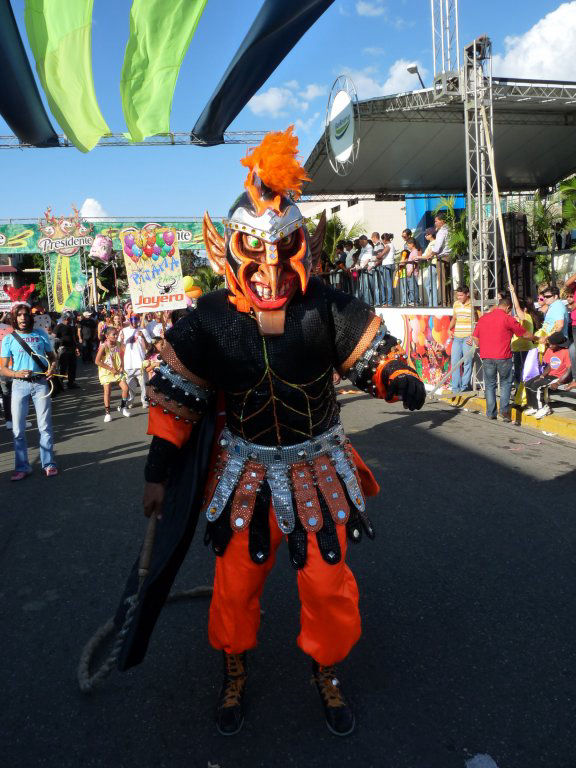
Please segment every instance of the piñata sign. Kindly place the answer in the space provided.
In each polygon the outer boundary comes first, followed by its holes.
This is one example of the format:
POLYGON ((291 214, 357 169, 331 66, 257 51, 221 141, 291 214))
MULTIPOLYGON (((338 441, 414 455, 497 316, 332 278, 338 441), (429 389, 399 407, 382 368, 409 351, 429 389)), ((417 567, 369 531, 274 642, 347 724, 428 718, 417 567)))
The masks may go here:
POLYGON ((186 297, 183 285, 183 279, 176 230, 171 227, 159 227, 153 223, 141 229, 126 229, 121 232, 120 236, 132 303, 134 312, 139 313, 179 309, 187 306, 186 297))

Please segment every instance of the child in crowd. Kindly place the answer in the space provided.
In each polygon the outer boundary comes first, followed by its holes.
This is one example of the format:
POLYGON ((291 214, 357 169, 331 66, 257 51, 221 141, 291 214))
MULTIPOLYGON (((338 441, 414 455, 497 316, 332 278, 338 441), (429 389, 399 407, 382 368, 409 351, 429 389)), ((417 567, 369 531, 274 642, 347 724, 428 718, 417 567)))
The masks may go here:
POLYGON ((163 340, 164 334, 164 330, 161 323, 157 323, 151 330, 152 334, 152 341, 147 350, 146 356, 142 364, 143 370, 148 377, 152 376, 156 367, 162 362, 159 354, 163 340))
POLYGON ((566 383, 571 377, 570 358, 567 341, 561 331, 551 334, 548 338, 546 344, 547 348, 543 357, 543 363, 544 367, 540 375, 527 380, 525 384, 525 388, 528 407, 524 414, 533 415, 538 419, 552 412, 548 402, 548 389, 556 390, 562 384, 566 383))
POLYGON ((104 422, 111 422, 110 405, 111 384, 117 383, 121 390, 121 401, 119 409, 125 417, 130 417, 130 413, 127 408, 128 388, 123 363, 122 350, 118 342, 119 329, 109 326, 106 330, 105 340, 100 346, 96 355, 95 363, 98 367, 99 379, 103 387, 103 392, 105 411, 104 422))

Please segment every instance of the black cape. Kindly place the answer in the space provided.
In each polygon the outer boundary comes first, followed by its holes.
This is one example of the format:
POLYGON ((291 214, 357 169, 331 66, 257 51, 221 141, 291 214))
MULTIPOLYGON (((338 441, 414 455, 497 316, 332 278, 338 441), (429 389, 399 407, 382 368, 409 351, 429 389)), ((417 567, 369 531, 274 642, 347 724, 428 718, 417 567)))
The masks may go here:
MULTIPOLYGON (((118 659, 118 667, 122 672, 142 662, 146 653, 152 632, 179 569, 188 551, 197 526, 210 459, 215 429, 215 407, 197 424, 188 442, 179 452, 177 461, 172 470, 167 486, 161 521, 158 522, 149 573, 143 585, 138 605, 118 659)), ((122 627, 128 606, 125 600, 138 592, 138 562, 137 558, 129 577, 113 622, 118 630, 122 627)))

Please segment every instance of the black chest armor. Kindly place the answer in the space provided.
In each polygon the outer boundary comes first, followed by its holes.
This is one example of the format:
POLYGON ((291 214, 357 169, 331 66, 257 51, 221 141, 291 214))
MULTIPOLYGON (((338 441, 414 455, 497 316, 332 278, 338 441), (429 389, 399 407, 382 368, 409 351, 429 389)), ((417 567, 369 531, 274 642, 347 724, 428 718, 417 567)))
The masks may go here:
POLYGON ((210 293, 198 302, 198 308, 171 330, 167 336, 176 353, 189 370, 209 382, 212 387, 224 393, 228 428, 234 433, 249 441, 267 445, 289 445, 305 441, 327 430, 337 422, 339 410, 332 381, 334 368, 338 367, 355 346, 371 314, 367 306, 326 286, 319 280, 312 278, 306 296, 299 295, 288 305, 284 334, 277 336, 261 336, 255 319, 252 315, 240 312, 228 302, 226 290, 210 293))

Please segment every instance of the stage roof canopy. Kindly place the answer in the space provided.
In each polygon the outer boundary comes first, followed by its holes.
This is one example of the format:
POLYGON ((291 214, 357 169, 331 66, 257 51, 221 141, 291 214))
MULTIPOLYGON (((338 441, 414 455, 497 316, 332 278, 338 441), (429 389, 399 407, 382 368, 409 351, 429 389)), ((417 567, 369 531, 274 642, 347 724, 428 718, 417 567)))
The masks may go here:
MULTIPOLYGON (((306 162, 306 168, 312 180, 304 189, 304 194, 335 197, 349 195, 394 195, 432 193, 461 193, 466 191, 466 171, 464 109, 461 101, 436 101, 432 88, 384 98, 376 98, 359 102, 360 120, 360 155, 348 176, 339 176, 333 171, 327 156, 324 135, 319 140, 306 162)), ((494 143, 497 173, 501 192, 528 191, 553 185, 576 171, 576 83, 494 78, 493 82, 494 102, 494 143)))

